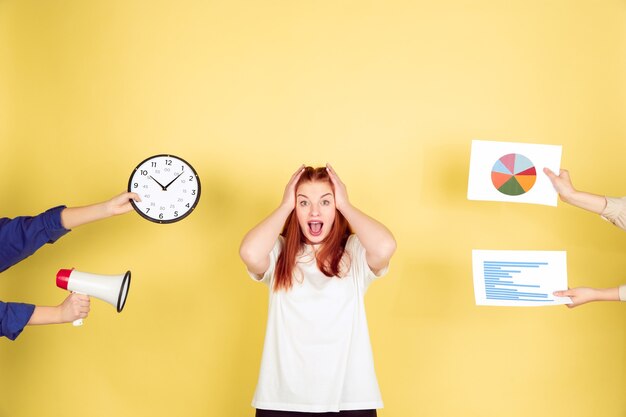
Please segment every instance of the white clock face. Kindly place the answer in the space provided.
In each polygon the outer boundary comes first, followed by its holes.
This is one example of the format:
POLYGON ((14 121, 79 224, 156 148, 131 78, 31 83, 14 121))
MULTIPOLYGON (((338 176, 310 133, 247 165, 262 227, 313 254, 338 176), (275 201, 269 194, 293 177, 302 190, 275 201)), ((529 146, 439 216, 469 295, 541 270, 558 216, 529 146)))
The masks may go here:
POLYGON ((199 178, 193 167, 183 159, 172 155, 163 154, 149 157, 138 165, 130 176, 128 190, 136 193, 141 197, 141 202, 130 201, 136 211, 146 219, 159 223, 170 223, 178 221, 186 217, 196 206, 199 200, 201 187, 199 178))

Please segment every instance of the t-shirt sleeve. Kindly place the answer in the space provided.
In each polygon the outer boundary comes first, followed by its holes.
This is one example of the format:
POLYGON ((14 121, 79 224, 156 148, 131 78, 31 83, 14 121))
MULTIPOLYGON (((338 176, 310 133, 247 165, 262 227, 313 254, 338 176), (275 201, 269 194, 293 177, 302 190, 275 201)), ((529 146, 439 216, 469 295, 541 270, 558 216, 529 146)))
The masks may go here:
POLYGON ((0 302, 0 337, 6 337, 14 341, 20 334, 30 319, 35 308, 34 305, 19 303, 8 303, 0 302))
POLYGON ((365 290, 375 280, 384 276, 388 271, 389 266, 387 266, 381 270, 375 273, 370 267, 367 262, 366 255, 366 251, 357 236, 354 234, 348 238, 346 245, 346 250, 350 256, 351 262, 350 267, 355 275, 364 286, 365 290))
POLYGON ((607 204, 604 210, 601 215, 605 219, 609 221, 622 229, 626 230, 626 197, 619 198, 611 197, 606 197, 607 204))
POLYGON ((58 206, 36 216, 24 216, 11 219, 6 218, 0 219, 0 272, 19 262, 34 253, 42 246, 47 243, 52 243, 70 231, 62 227, 61 218, 61 213, 65 206, 58 206))
POLYGON ((264 283, 270 285, 273 280, 274 272, 278 257, 282 249, 284 238, 279 235, 269 255, 270 259, 270 263, 267 269, 263 275, 260 275, 247 271, 250 277, 255 281, 264 283))
POLYGON ((619 297, 621 301, 626 301, 626 284, 619 287, 619 297))

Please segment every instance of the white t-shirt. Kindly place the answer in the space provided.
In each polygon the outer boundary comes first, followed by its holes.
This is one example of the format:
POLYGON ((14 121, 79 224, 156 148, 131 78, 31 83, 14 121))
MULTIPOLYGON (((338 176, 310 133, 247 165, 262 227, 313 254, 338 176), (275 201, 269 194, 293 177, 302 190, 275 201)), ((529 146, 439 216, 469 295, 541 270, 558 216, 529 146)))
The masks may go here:
MULTIPOLYGON (((351 235, 346 244, 344 260, 349 260, 349 270, 343 278, 325 276, 317 266, 312 246, 306 245, 304 253, 298 257, 293 285, 290 290, 273 291, 275 265, 283 244, 283 238, 279 237, 270 254, 270 266, 262 278, 250 273, 254 280, 269 284, 269 310, 264 347, 258 383, 252 404, 256 408, 272 410, 311 412, 336 412, 342 410, 378 409, 383 407, 375 372, 364 306, 364 295, 370 283, 377 278, 366 263, 365 250, 356 235, 351 235)), ((386 268, 377 275, 386 274, 386 268)))

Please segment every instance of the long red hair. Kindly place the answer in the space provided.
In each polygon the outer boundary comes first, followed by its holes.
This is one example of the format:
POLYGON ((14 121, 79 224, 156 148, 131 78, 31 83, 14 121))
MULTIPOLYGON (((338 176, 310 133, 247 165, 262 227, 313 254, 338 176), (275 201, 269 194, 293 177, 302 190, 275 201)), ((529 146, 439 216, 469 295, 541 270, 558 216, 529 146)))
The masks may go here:
MULTIPOLYGON (((282 290, 291 290, 297 256, 304 250, 306 239, 300 228, 294 208, 286 220, 281 234, 284 238, 284 244, 281 252, 277 260, 274 284, 274 291, 282 290)), ((340 276, 342 272, 341 265, 347 240, 352 232, 348 222, 342 214, 337 210, 334 222, 328 235, 316 255, 316 261, 319 269, 328 277, 340 276)), ((314 168, 307 166, 296 184, 296 191, 300 184, 308 182, 325 182, 329 183, 334 193, 334 187, 325 167, 314 168)))

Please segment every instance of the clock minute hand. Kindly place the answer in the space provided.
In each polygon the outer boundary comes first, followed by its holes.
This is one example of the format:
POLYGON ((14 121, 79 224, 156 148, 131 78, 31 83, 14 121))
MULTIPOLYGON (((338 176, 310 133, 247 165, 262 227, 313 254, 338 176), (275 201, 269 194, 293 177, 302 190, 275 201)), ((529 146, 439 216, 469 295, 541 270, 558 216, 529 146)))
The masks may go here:
POLYGON ((163 190, 165 191, 166 189, 166 187, 165 187, 158 181, 153 177, 151 176, 149 176, 149 178, 156 182, 162 189, 163 190))
POLYGON ((165 190, 167 190, 168 187, 181 176, 184 172, 182 172, 178 175, 163 188, 165 190))

